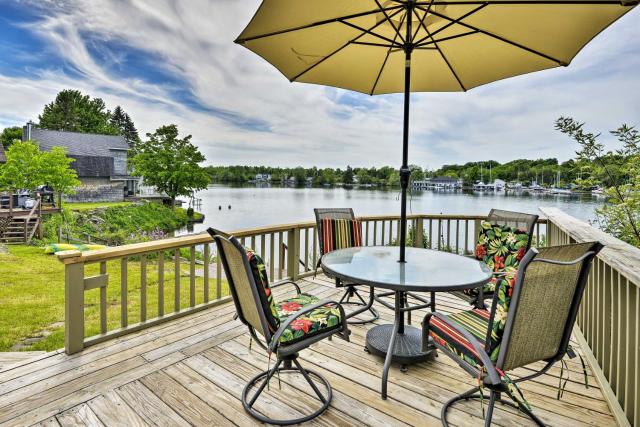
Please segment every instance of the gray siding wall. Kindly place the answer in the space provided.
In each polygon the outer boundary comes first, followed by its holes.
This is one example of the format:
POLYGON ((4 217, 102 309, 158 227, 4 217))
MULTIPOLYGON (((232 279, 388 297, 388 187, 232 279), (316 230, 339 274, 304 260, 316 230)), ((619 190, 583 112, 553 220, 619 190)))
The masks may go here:
POLYGON ((113 168, 114 166, 114 175, 128 175, 127 160, 127 151, 113 150, 112 151, 114 163, 113 168))
POLYGON ((71 202, 117 202, 125 200, 124 199, 123 183, 111 183, 113 184, 102 185, 84 186, 76 189, 76 194, 65 196, 65 200, 71 202))

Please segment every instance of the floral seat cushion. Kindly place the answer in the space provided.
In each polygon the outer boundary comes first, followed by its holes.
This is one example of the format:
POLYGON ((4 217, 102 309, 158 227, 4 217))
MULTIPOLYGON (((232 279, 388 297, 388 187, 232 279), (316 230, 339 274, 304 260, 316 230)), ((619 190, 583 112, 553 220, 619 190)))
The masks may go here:
MULTIPOLYGON (((483 290, 485 294, 491 294, 495 291, 497 284, 512 275, 516 273, 520 260, 524 257, 529 245, 530 237, 526 230, 492 223, 485 221, 481 223, 481 229, 475 249, 475 257, 484 263, 495 272, 504 272, 505 276, 497 275, 491 281, 484 285, 483 290)), ((468 295, 475 296, 479 293, 477 289, 471 289, 465 291, 468 295)))
MULTIPOLYGON (((334 306, 321 306, 297 318, 289 325, 280 338, 280 343, 285 344, 292 344, 306 338, 340 327, 342 320, 340 312, 338 308, 334 306)), ((317 297, 303 293, 294 297, 286 299, 277 303, 276 308, 280 322, 284 321, 290 316, 306 306, 318 303, 320 301, 317 297)))

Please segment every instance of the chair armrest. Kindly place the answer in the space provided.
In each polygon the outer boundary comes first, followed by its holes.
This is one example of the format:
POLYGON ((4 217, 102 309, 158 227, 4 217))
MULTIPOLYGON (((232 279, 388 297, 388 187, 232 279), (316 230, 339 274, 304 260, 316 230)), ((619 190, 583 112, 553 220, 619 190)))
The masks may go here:
MULTIPOLYGON (((437 317, 441 319, 463 336, 471 345, 480 358, 482 363, 486 370, 491 384, 495 385, 500 384, 501 380, 499 375, 489 356, 486 352, 482 344, 468 331, 456 322, 448 317, 448 316, 438 312, 432 312, 426 316, 437 317)), ((427 323, 425 317, 425 326, 430 323, 427 323)))
POLYGON ((270 288, 273 289, 281 286, 287 284, 293 285, 295 287, 297 294, 301 294, 301 290, 298 284, 293 281, 287 280, 286 280, 271 285, 270 288))
POLYGON ((347 321, 344 309, 340 303, 332 300, 322 300, 315 304, 306 306, 289 316, 285 321, 281 323, 278 329, 271 338, 271 341, 268 349, 273 352, 278 348, 279 340, 284 332, 290 325, 292 323, 301 316, 321 307, 332 304, 338 307, 341 316, 342 330, 347 338, 349 334, 347 321))

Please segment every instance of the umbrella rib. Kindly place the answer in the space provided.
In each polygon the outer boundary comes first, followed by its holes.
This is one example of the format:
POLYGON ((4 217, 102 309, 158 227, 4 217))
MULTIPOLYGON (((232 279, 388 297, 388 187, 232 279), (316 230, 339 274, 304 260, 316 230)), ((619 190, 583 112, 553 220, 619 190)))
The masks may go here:
MULTIPOLYGON (((456 72, 443 52, 433 38, 433 37, 427 28, 423 21, 421 21, 421 25, 427 34, 431 39, 435 47, 448 67, 452 74, 455 78, 463 91, 466 92, 467 90, 456 72)), ((426 11, 424 17, 427 13, 426 11)))
MULTIPOLYGON (((234 43, 241 44, 246 42, 268 37, 306 29, 337 22, 343 19, 351 19, 369 15, 379 13, 380 9, 370 10, 371 11, 362 12, 337 18, 333 18, 320 21, 305 25, 292 28, 275 31, 255 36, 244 38, 237 38, 234 43)), ((400 10, 405 8, 402 6, 394 6, 385 8, 385 11, 400 10)))
MULTIPOLYGON (((465 27, 468 29, 475 30, 483 34, 501 41, 505 43, 509 44, 520 49, 544 58, 550 61, 555 62, 560 65, 565 66, 569 65, 566 62, 559 60, 546 54, 503 37, 463 22, 459 21, 457 24, 465 27)), ((432 11, 431 13, 446 20, 453 21, 453 19, 445 15, 432 11)))
MULTIPOLYGON (((431 37, 434 37, 441 32, 463 20, 472 15, 478 12, 489 4, 485 1, 483 4, 461 16, 458 18, 451 20, 451 18, 449 23, 438 29, 431 34, 431 37)), ((426 36, 415 42, 418 46, 420 44, 429 38, 429 36, 426 36)), ((423 7, 419 9, 424 10, 423 7)))
MULTIPOLYGON (((380 3, 379 0, 375 0, 375 2, 384 15, 386 19, 394 29, 396 33, 396 36, 399 36, 402 41, 402 43, 406 43, 405 39, 403 37, 400 33, 400 31, 399 27, 396 27, 392 20, 390 18, 386 11, 380 3)), ((394 40, 395 42, 395 38, 394 36, 394 40)))
MULTIPOLYGON (((376 89, 377 85, 385 67, 389 57, 394 47, 390 47, 386 54, 385 58, 382 64, 370 93, 371 97, 372 96, 376 89)), ((401 18, 400 25, 401 27, 407 15, 406 14, 401 18)), ((397 32, 396 37, 400 36, 401 37, 399 32, 397 32)))
POLYGON ((368 30, 352 23, 340 19, 338 22, 339 22, 350 27, 363 31, 363 33, 368 34, 386 41, 400 47, 401 45, 391 39, 373 32, 372 33, 371 29, 368 30))
POLYGON ((451 36, 445 37, 437 40, 433 38, 433 34, 431 34, 431 41, 426 41, 422 43, 418 44, 415 45, 415 48, 422 48, 433 44, 442 42, 462 37, 479 33, 479 31, 473 30, 470 31, 465 33, 462 33, 451 36))
POLYGON ((416 17, 420 19, 419 24, 411 38, 411 42, 415 45, 414 41, 420 29, 420 27, 427 28, 424 26, 424 22, 426 19, 432 6, 434 0, 431 0, 427 6, 427 7, 421 19, 418 16, 417 11, 416 13, 414 8, 412 12, 416 17))
MULTIPOLYGON (((626 2, 618 0, 596 0, 592 1, 584 0, 566 0, 562 1, 550 0, 534 0, 530 1, 514 0, 495 1, 479 0, 464 0, 460 1, 434 1, 433 5, 480 5, 485 4, 508 5, 610 5, 633 6, 638 5, 638 0, 628 1, 626 2)), ((416 7, 427 6, 430 2, 415 2, 416 7)))
MULTIPOLYGON (((364 32, 363 33, 354 38, 350 40, 340 47, 332 52, 328 55, 324 57, 320 60, 289 80, 293 82, 311 70, 342 50, 368 33, 364 32)), ((380 21, 370 28, 369 31, 374 29, 385 21, 380 21)), ((402 9, 398 9, 390 16, 392 17, 396 15, 402 11, 402 9)))

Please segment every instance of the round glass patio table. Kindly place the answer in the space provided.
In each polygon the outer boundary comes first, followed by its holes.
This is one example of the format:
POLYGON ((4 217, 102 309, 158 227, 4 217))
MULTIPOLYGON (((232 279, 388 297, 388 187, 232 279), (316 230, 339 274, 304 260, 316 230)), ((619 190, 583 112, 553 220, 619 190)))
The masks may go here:
POLYGON ((352 247, 324 254, 321 262, 323 270, 330 276, 341 279, 346 282, 389 290, 395 292, 395 320, 393 325, 389 324, 375 326, 367 332, 366 345, 369 352, 386 357, 382 377, 382 399, 386 398, 386 387, 389 368, 392 360, 405 365, 423 361, 431 357, 432 351, 422 352, 422 330, 405 324, 404 314, 412 310, 428 308, 435 312, 435 293, 476 288, 488 282, 492 276, 492 271, 483 263, 471 258, 440 251, 406 247, 406 263, 399 263, 399 247, 388 246, 352 247), (407 294, 415 292, 431 292, 431 300, 428 304, 407 307, 407 294))

